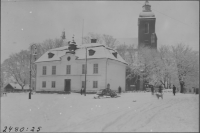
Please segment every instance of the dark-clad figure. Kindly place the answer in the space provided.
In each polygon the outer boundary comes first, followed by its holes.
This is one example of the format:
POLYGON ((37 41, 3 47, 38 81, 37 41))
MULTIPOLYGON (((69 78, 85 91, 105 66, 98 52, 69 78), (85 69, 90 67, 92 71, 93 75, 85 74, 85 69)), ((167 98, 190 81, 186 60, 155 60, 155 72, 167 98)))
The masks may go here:
POLYGON ((151 90, 153 96, 154 94, 154 87, 155 86, 151 85, 151 90))
POLYGON ((175 97, 176 89, 176 88, 173 84, 173 93, 175 97))
POLYGON ((5 90, 3 90, 3 96, 7 96, 7 94, 5 90))
POLYGON ((81 96, 83 92, 83 91, 82 87, 80 93, 81 91, 81 96))
POLYGON ((106 93, 106 95, 109 95, 111 91, 110 86, 110 84, 107 84, 106 93))
POLYGON ((120 95, 121 93, 121 89, 120 85, 118 89, 119 93, 120 95))

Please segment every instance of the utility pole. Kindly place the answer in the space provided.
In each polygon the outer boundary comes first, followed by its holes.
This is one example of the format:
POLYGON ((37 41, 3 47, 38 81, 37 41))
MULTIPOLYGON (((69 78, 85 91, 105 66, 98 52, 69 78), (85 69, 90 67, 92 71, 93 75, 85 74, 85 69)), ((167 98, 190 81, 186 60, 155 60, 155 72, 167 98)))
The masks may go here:
MULTIPOLYGON (((86 88, 87 82, 86 84, 87 80, 87 47, 85 47, 86 51, 86 57, 85 55, 86 60, 85 61, 85 89, 84 87, 85 97, 86 95, 86 88)), ((84 19, 83 19, 82 32, 82 46, 83 44, 83 38, 84 24, 84 19)))
POLYGON ((87 46, 86 48, 86 56, 85 69, 85 97, 86 95, 86 86, 87 78, 86 80, 87 74, 87 46))
POLYGON ((84 25, 84 19, 83 19, 82 32, 82 46, 83 44, 83 37, 84 25))
POLYGON ((31 74, 32 66, 31 68, 32 64, 31 62, 32 58, 32 46, 35 46, 34 55, 37 55, 37 48, 36 44, 32 44, 30 48, 30 84, 29 88, 30 90, 29 95, 29 99, 31 99, 31 91, 32 93, 31 84, 31 74))

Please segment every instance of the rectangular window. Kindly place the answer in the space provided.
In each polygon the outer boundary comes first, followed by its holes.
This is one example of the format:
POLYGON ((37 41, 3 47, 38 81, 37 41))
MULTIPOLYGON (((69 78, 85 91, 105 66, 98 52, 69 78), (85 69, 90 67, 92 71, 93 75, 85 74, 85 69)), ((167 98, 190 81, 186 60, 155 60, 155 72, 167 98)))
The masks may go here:
MULTIPOLYGON (((85 74, 86 65, 84 63, 82 66, 82 74, 85 74)), ((86 73, 87 73, 87 72, 86 71, 86 73)))
POLYGON ((52 66, 52 75, 56 75, 56 66, 52 66))
POLYGON ((43 66, 43 75, 46 75, 46 66, 43 66))
POLYGON ((98 88, 98 82, 97 81, 93 81, 93 88, 98 88))
POLYGON ((71 65, 67 65, 66 72, 66 74, 71 74, 71 65))
POLYGON ((148 34, 149 32, 149 24, 147 23, 145 23, 145 33, 148 34))
POLYGON ((52 88, 55 88, 56 84, 56 82, 54 81, 52 81, 52 88))
POLYGON ((43 81, 42 84, 42 88, 46 88, 46 81, 43 81))
POLYGON ((94 68, 93 71, 94 69, 94 74, 98 74, 98 64, 94 64, 94 68))
POLYGON ((82 81, 82 88, 85 88, 85 81, 82 81))

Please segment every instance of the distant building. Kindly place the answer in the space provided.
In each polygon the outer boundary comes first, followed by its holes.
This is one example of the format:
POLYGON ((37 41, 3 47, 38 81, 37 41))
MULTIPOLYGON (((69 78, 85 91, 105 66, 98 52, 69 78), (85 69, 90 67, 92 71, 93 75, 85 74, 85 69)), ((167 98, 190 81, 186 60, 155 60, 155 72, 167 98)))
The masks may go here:
POLYGON ((80 91, 82 87, 84 89, 85 81, 86 55, 86 47, 87 49, 87 63, 86 80, 87 78, 86 85, 86 91, 97 91, 100 89, 105 89, 108 83, 110 84, 110 88, 117 91, 119 86, 122 88, 122 91, 125 91, 125 83, 126 77, 125 79, 126 66, 127 64, 117 52, 117 51, 106 46, 105 45, 96 43, 96 40, 92 40, 95 42, 89 44, 85 44, 77 46, 74 41, 70 42, 69 46, 66 46, 49 50, 36 61, 37 68, 36 87, 36 91, 80 91))
POLYGON ((3 87, 3 90, 6 92, 11 92, 15 90, 17 88, 11 84, 13 83, 9 83, 7 84, 3 87))
MULTIPOLYGON (((22 90, 22 88, 19 84, 15 83, 8 83, 4 85, 3 90, 6 92, 11 92, 18 91, 22 90)), ((29 86, 27 85, 25 85, 23 89, 25 90, 29 90, 29 86)))
MULTIPOLYGON (((157 49, 157 38, 155 30, 155 24, 156 20, 155 15, 151 10, 151 6, 148 1, 149 0, 146 0, 143 6, 143 11, 139 14, 138 23, 138 38, 117 38, 117 40, 119 43, 120 44, 131 45, 135 49, 133 53, 136 58, 138 57, 138 50, 143 47, 147 47, 155 49, 157 49)), ((134 85, 136 90, 144 90, 145 83, 142 74, 138 81, 135 77, 131 80, 127 80, 126 85, 127 85, 126 88, 129 89, 130 89, 130 85, 134 85), (137 80, 137 82, 134 81, 137 80)), ((127 74, 129 74, 128 72, 127 74)))
POLYGON ((146 0, 145 4, 143 6, 143 10, 140 14, 138 20, 138 44, 139 48, 143 46, 148 46, 148 47, 157 49, 157 37, 155 31, 155 25, 156 19, 154 14, 151 10, 151 6, 148 1, 149 0, 146 0))
POLYGON ((149 0, 146 0, 144 5, 143 6, 143 11, 139 14, 138 23, 138 38, 117 38, 117 42, 118 40, 120 44, 131 45, 136 49, 139 49, 140 47, 147 46, 151 48, 153 48, 157 49, 157 38, 155 30, 155 26, 156 20, 155 15, 151 10, 151 6, 148 1, 149 0))

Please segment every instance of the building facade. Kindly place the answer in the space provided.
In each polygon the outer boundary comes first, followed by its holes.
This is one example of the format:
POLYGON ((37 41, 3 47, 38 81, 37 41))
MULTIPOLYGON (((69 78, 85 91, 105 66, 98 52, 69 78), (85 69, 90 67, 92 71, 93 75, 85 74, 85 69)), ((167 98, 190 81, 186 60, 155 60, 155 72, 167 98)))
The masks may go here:
POLYGON ((108 83, 110 84, 110 88, 117 91, 119 86, 121 87, 124 92, 125 88, 125 73, 127 64, 118 53, 114 50, 101 44, 95 43, 86 44, 78 46, 75 43, 71 45, 53 49, 50 50, 43 55, 35 62, 37 66, 36 89, 36 91, 80 91, 85 85, 85 76, 86 78, 86 91, 97 91, 100 89, 105 89, 108 83), (85 55, 87 51, 87 56, 85 55), (87 58, 87 63, 85 62, 87 58), (87 70, 85 69, 87 65, 87 70))

